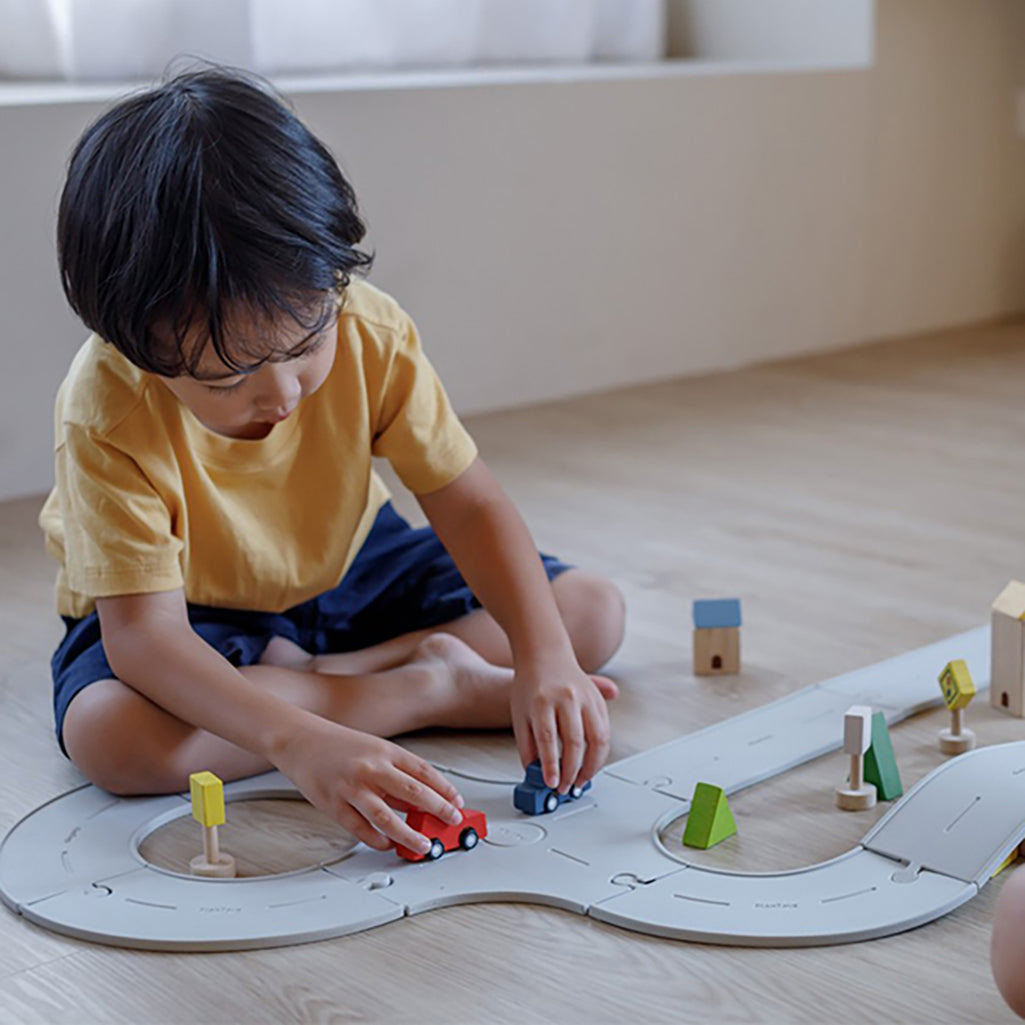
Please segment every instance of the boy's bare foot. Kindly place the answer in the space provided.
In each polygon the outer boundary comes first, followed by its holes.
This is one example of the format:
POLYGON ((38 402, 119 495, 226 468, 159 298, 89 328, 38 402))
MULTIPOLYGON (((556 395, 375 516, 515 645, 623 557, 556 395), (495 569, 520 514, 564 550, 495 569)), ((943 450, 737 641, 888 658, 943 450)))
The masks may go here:
POLYGON ((405 666, 419 665, 433 668, 437 679, 439 719, 433 725, 462 728, 491 729, 507 728, 511 725, 510 706, 510 687, 513 677, 512 670, 494 666, 456 637, 442 632, 427 636, 417 644, 405 666))
MULTIPOLYGON (((459 638, 439 631, 422 638, 399 665, 375 672, 350 675, 336 669, 326 677, 338 675, 338 684, 309 706, 328 718, 344 723, 363 722, 367 705, 391 704, 393 714, 385 717, 391 727, 387 735, 428 726, 485 729, 502 729, 511 726, 510 697, 513 670, 492 665, 459 638), (401 715, 396 715, 399 701, 403 707, 401 715)), ((318 675, 324 672, 320 660, 285 638, 277 637, 270 642, 260 660, 262 665, 288 668, 318 675)), ((607 701, 617 697, 617 686, 605 677, 591 676, 607 701)), ((366 720, 376 722, 376 715, 366 720)))
POLYGON ((283 637, 272 638, 260 660, 261 666, 295 670, 331 684, 326 692, 316 686, 321 699, 305 703, 332 721, 353 725, 385 727, 388 736, 414 729, 438 726, 463 728, 496 729, 510 727, 510 687, 513 671, 492 665, 452 634, 434 633, 419 640, 399 665, 367 673, 323 672, 319 659, 283 637))
MULTIPOLYGON (((440 672, 439 678, 445 678, 443 666, 447 668, 452 702, 451 707, 435 725, 463 728, 496 729, 511 727, 510 688, 514 675, 512 670, 492 665, 461 640, 449 634, 437 633, 428 636, 417 645, 406 665, 435 665, 440 672)), ((616 684, 606 677, 591 676, 605 700, 612 700, 619 694, 616 684)))
POLYGON ((313 669, 314 656, 289 639, 282 636, 274 636, 267 644, 259 659, 259 664, 308 671, 313 669))

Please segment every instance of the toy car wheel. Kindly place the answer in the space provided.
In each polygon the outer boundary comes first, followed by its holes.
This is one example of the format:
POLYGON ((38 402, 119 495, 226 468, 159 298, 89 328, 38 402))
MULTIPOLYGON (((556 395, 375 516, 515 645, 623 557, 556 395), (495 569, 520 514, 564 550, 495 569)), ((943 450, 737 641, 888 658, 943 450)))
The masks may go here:
POLYGON ((424 860, 434 861, 440 858, 444 852, 444 845, 440 839, 434 838, 431 841, 431 846, 429 850, 424 856, 424 860))
POLYGON ((558 807, 559 801, 557 793, 552 791, 545 796, 543 808, 545 812, 551 813, 558 807))
POLYGON ((479 836, 475 829, 471 827, 466 829, 460 834, 459 843, 464 850, 469 850, 477 846, 479 842, 479 836))
POLYGON ((583 790, 582 786, 575 785, 570 788, 569 792, 569 796, 574 800, 578 799, 582 796, 583 790))

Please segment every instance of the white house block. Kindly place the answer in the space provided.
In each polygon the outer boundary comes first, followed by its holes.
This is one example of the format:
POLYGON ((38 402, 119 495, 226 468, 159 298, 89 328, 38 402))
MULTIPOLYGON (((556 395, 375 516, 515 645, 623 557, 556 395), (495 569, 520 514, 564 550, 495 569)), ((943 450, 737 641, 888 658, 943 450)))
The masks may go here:
POLYGON ((1017 581, 1011 581, 992 604, 991 631, 991 668, 990 701, 993 706, 1018 717, 1025 717, 1025 626, 1025 584, 1017 581))

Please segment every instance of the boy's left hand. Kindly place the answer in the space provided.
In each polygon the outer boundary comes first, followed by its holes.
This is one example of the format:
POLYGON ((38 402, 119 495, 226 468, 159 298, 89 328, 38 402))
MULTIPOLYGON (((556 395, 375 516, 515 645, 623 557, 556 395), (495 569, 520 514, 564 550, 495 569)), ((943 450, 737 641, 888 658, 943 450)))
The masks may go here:
POLYGON ((617 697, 618 689, 613 681, 601 676, 588 676, 573 660, 559 660, 553 663, 517 667, 512 685, 511 706, 512 722, 519 752, 524 766, 540 758, 545 784, 564 793, 573 785, 589 781, 603 765, 609 753, 610 729, 606 702, 617 697))

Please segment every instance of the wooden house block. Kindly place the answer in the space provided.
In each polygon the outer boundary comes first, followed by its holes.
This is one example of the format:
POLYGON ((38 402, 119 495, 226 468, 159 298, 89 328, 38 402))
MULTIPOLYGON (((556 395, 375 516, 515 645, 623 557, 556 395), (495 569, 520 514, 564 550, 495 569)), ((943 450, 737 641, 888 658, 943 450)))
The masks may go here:
POLYGON ((702 676, 736 674, 740 672, 740 634, 738 628, 721 628, 717 629, 695 629, 693 633, 693 675, 702 676))
POLYGON ((693 605, 694 630, 693 635, 693 673, 698 676, 736 674, 740 672, 740 636, 741 616, 740 601, 736 599, 696 600, 693 605))
POLYGON ((991 627, 991 666, 990 703, 996 708, 1018 717, 1025 717, 1025 584, 1017 581, 1011 581, 992 604, 991 627))

